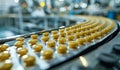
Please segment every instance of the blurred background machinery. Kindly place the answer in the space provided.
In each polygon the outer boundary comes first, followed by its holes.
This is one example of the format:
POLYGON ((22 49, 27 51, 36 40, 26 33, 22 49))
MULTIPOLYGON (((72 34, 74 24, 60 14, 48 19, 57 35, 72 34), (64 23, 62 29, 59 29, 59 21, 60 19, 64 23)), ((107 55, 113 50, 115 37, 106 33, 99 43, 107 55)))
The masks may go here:
POLYGON ((53 28, 57 28, 61 26, 65 26, 69 25, 70 21, 67 19, 62 19, 58 16, 64 16, 69 17, 75 15, 93 15, 109 17, 109 18, 114 19, 120 20, 120 0, 0 0, 0 23, 1 29, 0 29, 2 33, 1 32, 1 36, 4 36, 3 31, 6 30, 5 33, 6 33, 7 29, 10 33, 12 31, 15 35, 18 34, 29 32, 31 32, 41 30, 45 30, 53 28), (59 17, 56 17, 57 16, 59 17))

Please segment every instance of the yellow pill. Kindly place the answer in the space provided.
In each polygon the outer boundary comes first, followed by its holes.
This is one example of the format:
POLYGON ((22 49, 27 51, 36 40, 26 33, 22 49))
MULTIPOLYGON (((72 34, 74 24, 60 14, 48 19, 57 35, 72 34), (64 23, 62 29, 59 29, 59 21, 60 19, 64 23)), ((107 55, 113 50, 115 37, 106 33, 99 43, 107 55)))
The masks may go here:
POLYGON ((75 41, 70 41, 69 44, 69 48, 73 49, 77 49, 78 43, 75 41))
POLYGON ((18 47, 17 52, 20 56, 21 57, 24 55, 26 55, 28 51, 28 49, 24 48, 19 48, 18 47))
POLYGON ((48 60, 53 58, 53 51, 49 49, 44 50, 42 52, 42 56, 44 60, 48 60))
POLYGON ((56 46, 56 42, 53 40, 51 40, 47 42, 47 46, 50 48, 54 48, 56 46))
POLYGON ((35 61, 36 61, 35 57, 31 55, 25 55, 24 57, 23 55, 23 60, 24 64, 26 67, 30 67, 35 65, 35 61))
POLYGON ((61 36, 58 40, 59 44, 65 44, 66 42, 66 38, 62 37, 61 36))
POLYGON ((32 37, 30 38, 34 39, 38 39, 38 35, 36 34, 34 34, 30 36, 32 37))

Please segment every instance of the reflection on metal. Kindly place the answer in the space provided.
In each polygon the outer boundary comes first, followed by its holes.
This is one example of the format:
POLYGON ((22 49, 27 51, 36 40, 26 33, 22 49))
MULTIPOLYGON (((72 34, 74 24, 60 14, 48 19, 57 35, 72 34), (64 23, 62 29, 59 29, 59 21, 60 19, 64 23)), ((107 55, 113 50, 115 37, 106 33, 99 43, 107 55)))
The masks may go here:
POLYGON ((83 66, 86 67, 88 66, 88 63, 86 59, 82 56, 79 57, 79 58, 83 66))
POLYGON ((61 26, 58 28, 65 28, 65 26, 61 26))

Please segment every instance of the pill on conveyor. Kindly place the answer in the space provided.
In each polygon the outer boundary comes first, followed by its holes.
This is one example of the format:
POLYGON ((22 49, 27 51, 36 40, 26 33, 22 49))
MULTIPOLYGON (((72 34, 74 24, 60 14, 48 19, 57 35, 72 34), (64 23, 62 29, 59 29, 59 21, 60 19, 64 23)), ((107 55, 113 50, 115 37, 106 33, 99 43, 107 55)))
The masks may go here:
POLYGON ((75 36, 76 40, 78 38, 80 38, 80 33, 76 33, 75 36))
POLYGON ((92 36, 86 36, 85 39, 86 42, 91 42, 93 40, 92 36))
POLYGON ((77 49, 78 43, 75 41, 71 41, 67 44, 69 44, 69 48, 73 49, 77 49))
POLYGON ((69 28, 65 28, 66 31, 69 31, 71 29, 69 28))
POLYGON ((107 27, 108 33, 111 29, 112 31, 113 26, 109 25, 109 27, 107 27))
POLYGON ((44 50, 42 52, 42 56, 44 60, 48 60, 53 58, 53 50, 49 49, 44 50))
POLYGON ((66 38, 62 37, 61 36, 58 40, 59 44, 65 44, 66 42, 66 38))
POLYGON ((57 49, 57 53, 62 54, 68 53, 67 52, 67 46, 65 45, 58 45, 57 49))
POLYGON ((21 58, 22 56, 27 54, 28 50, 27 48, 18 48, 17 50, 17 54, 18 53, 21 58))
POLYGON ((7 60, 0 65, 0 70, 11 70, 13 66, 13 64, 11 60, 7 60))
POLYGON ((53 40, 49 40, 47 43, 47 47, 52 48, 56 46, 56 42, 53 40))
POLYGON ((61 36, 59 37, 65 37, 66 35, 66 33, 65 32, 61 32, 59 35, 61 36))
POLYGON ((16 41, 24 41, 26 39, 22 37, 18 37, 20 38, 16 38, 16 41))
POLYGON ((96 32, 96 33, 99 39, 100 38, 101 38, 102 35, 101 32, 96 32))
POLYGON ((91 34, 91 37, 95 40, 99 38, 100 37, 96 34, 98 33, 95 33, 91 34))
POLYGON ((107 26, 103 31, 104 34, 107 34, 109 31, 107 26))
POLYGON ((56 34, 52 35, 53 39, 56 40, 59 38, 59 34, 56 34))
POLYGON ((81 32, 81 28, 79 28, 78 27, 77 32, 81 32))
POLYGON ((85 39, 84 38, 80 38, 76 40, 79 46, 80 45, 84 45, 85 41, 85 39))
POLYGON ((32 37, 30 38, 34 39, 38 39, 38 35, 36 34, 34 34, 30 36, 32 37))
POLYGON ((83 33, 85 33, 85 36, 90 35, 90 34, 89 30, 87 30, 83 33))
POLYGON ((72 35, 68 35, 67 37, 68 41, 73 41, 74 40, 74 36, 72 35))
POLYGON ((41 52, 42 48, 43 50, 43 45, 41 44, 35 44, 37 45, 33 45, 34 52, 41 52))
POLYGON ((95 31, 94 29, 93 29, 91 29, 89 30, 91 34, 96 32, 95 31))
POLYGON ((30 55, 25 55, 21 58, 23 58, 23 63, 25 67, 30 67, 35 65, 36 64, 36 60, 34 56, 30 55))
POLYGON ((0 61, 4 61, 10 58, 10 53, 7 51, 3 51, 5 52, 0 53, 0 61))
POLYGON ((18 48, 23 47, 24 43, 25 42, 20 41, 16 41, 14 45, 17 49, 18 48))
POLYGON ((73 33, 76 33, 77 31, 78 30, 74 29, 70 31, 73 33))
POLYGON ((50 39, 49 38, 48 36, 44 36, 41 38, 42 42, 46 42, 50 39))
POLYGON ((66 35, 71 35, 73 33, 70 31, 66 31, 66 35))
POLYGON ((71 30, 75 29, 74 26, 71 26, 70 28, 71 30))
POLYGON ((45 32, 44 34, 43 32, 43 36, 49 36, 49 32, 45 32))
POLYGON ((57 32, 59 31, 56 30, 52 31, 52 35, 59 33, 57 32))
POLYGON ((0 46, 0 52, 6 51, 8 49, 9 45, 5 44, 1 45, 0 46))
POLYGON ((59 32, 61 33, 65 31, 64 29, 60 29, 59 32))
POLYGON ((81 38, 82 37, 84 36, 84 31, 82 31, 79 33, 81 38))
POLYGON ((36 39, 31 39, 30 41, 29 39, 29 44, 32 46, 36 44, 37 44, 38 40, 36 39))

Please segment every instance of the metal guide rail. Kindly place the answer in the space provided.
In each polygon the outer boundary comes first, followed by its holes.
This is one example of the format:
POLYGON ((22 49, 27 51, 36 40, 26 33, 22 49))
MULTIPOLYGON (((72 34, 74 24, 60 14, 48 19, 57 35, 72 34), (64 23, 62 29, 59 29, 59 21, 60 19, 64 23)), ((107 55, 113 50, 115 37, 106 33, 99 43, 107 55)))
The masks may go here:
POLYGON ((34 32, 29 34, 21 35, 13 37, 6 39, 1 39, 0 42, 1 43, 0 48, 0 61, 1 67, 0 65, 0 70, 40 70, 44 70, 53 68, 71 60, 87 53, 95 49, 101 45, 109 41, 116 36, 119 31, 119 27, 118 24, 111 20, 106 18, 100 17, 91 16, 89 17, 85 16, 84 18, 88 19, 85 22, 76 24, 68 27, 57 29, 40 32, 34 32), (99 19, 96 19, 97 18, 99 19))

